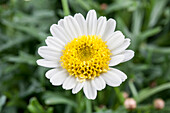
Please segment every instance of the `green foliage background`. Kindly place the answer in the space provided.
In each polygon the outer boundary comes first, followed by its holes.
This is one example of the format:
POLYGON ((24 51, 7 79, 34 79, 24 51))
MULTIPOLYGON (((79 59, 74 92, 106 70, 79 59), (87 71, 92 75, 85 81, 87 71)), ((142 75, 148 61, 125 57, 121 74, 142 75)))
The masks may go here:
POLYGON ((66 0, 0 0, 0 112, 3 113, 77 113, 89 113, 93 112, 98 113, 129 113, 127 112, 136 113, 170 113, 170 32, 170 1, 166 0, 68 0, 68 5, 66 0), (55 87, 51 85, 44 75, 47 69, 36 65, 36 60, 40 58, 37 52, 38 47, 45 45, 44 41, 47 36, 50 35, 49 29, 52 24, 58 22, 58 20, 69 14, 73 15, 76 13, 81 13, 85 16, 90 9, 96 9, 98 16, 105 16, 108 18, 114 18, 117 22, 117 30, 121 30, 126 36, 132 40, 130 48, 135 51, 135 56, 132 60, 115 67, 123 71, 127 74, 128 78, 119 88, 113 88, 108 86, 103 91, 99 91, 98 94, 97 99, 92 101, 86 99, 82 91, 75 95, 72 94, 71 91, 66 91, 59 87, 55 87), (135 110, 131 111, 126 110, 123 105, 124 99, 122 96, 123 91, 129 92, 130 97, 134 98, 137 102, 137 107, 135 110), (153 100, 157 98, 162 98, 165 102, 165 108, 162 110, 155 110, 153 106, 153 100), (106 3, 107 5, 106 9, 101 8, 101 4, 106 3))

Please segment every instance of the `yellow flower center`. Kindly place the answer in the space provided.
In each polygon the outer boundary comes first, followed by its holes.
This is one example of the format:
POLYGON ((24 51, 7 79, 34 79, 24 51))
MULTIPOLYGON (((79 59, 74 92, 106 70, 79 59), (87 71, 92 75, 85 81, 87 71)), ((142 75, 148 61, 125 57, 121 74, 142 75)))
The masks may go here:
POLYGON ((97 76, 100 76, 101 73, 106 72, 109 70, 109 66, 108 66, 111 54, 109 49, 107 47, 106 42, 105 42, 98 36, 94 35, 90 35, 86 36, 84 35, 82 36, 77 37, 79 38, 75 38, 69 43, 65 46, 65 50, 63 50, 63 56, 61 56, 61 62, 62 67, 66 69, 70 74, 70 75, 74 76, 79 79, 77 80, 83 81, 87 79, 93 79, 97 76))

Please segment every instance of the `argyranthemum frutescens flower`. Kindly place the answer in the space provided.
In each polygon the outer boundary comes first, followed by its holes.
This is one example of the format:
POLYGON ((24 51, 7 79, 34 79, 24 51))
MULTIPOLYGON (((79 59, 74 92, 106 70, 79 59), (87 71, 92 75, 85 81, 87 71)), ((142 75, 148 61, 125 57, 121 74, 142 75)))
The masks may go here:
POLYGON ((53 85, 57 86, 61 85, 64 89, 68 90, 72 89, 73 94, 77 93, 83 88, 84 93, 88 99, 95 99, 97 95, 97 90, 101 90, 105 88, 106 84, 113 87, 119 86, 127 77, 124 73, 114 68, 110 68, 109 66, 114 66, 120 63, 130 60, 134 56, 134 52, 131 50, 125 50, 130 44, 130 39, 126 38, 119 30, 114 32, 116 24, 115 20, 113 19, 106 20, 106 17, 100 16, 98 20, 95 10, 90 10, 87 15, 86 19, 80 14, 75 14, 73 18, 72 16, 67 16, 63 19, 59 20, 58 24, 53 24, 50 29, 52 36, 47 37, 45 41, 47 45, 39 48, 38 51, 39 55, 45 59, 37 59, 37 64, 45 67, 54 68, 46 72, 46 76, 50 81, 53 85))

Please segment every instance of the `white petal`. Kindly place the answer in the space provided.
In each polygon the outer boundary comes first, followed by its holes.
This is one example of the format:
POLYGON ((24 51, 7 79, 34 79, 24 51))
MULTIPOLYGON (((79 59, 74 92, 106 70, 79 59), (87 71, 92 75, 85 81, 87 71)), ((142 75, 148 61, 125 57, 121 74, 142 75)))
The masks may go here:
POLYGON ((57 51, 58 48, 62 50, 64 49, 65 43, 58 38, 50 36, 49 35, 45 41, 48 47, 53 48, 55 48, 57 51))
POLYGON ((67 71, 63 69, 63 70, 56 71, 58 72, 54 75, 52 77, 50 80, 50 81, 52 84, 53 85, 58 86, 62 84, 63 84, 63 83, 69 75, 67 71))
POLYGON ((111 57, 111 59, 109 65, 109 66, 113 66, 117 65, 123 61, 124 59, 124 55, 118 55, 111 57))
POLYGON ((58 25, 54 24, 50 27, 51 34, 55 37, 59 38, 61 40, 65 43, 69 42, 67 41, 71 41, 71 40, 62 27, 58 25))
POLYGON ((61 19, 58 21, 58 25, 64 29, 65 29, 64 26, 64 19, 61 19))
POLYGON ((122 81, 125 81, 127 78, 126 74, 119 70, 114 68, 111 68, 112 72, 114 73, 120 77, 122 81))
POLYGON ((70 34, 69 36, 69 34, 66 30, 64 23, 64 19, 60 19, 58 22, 58 25, 63 28, 63 30, 65 34, 65 35, 70 42, 72 39, 70 34))
POLYGON ((105 30, 107 24, 106 17, 100 17, 97 22, 97 28, 96 35, 99 36, 100 34, 101 38, 105 30))
POLYGON ((56 50, 55 52, 55 50, 50 48, 46 46, 43 46, 38 49, 38 54, 42 57, 47 60, 51 60, 49 61, 54 60, 52 61, 60 60, 60 58, 62 54, 61 50, 59 51, 56 50))
POLYGON ((66 16, 64 19, 64 23, 65 29, 69 35, 70 35, 72 39, 75 38, 76 38, 81 35, 80 27, 79 26, 76 20, 71 16, 66 16))
POLYGON ((46 72, 45 76, 49 79, 57 73, 63 69, 61 68, 54 68, 56 69, 52 69, 46 72))
POLYGON ((67 78, 64 82, 62 86, 64 90, 65 89, 68 90, 74 88, 77 82, 75 77, 73 76, 68 75, 70 76, 68 77, 67 78))
POLYGON ((125 56, 123 61, 121 62, 125 62, 133 58, 134 56, 134 51, 130 50, 125 50, 125 51, 119 54, 120 55, 124 55, 125 56))
POLYGON ((102 77, 100 75, 99 77, 95 77, 93 81, 92 79, 92 84, 97 90, 101 90, 105 88, 106 84, 102 77))
POLYGON ((87 35, 87 23, 82 14, 78 13, 80 14, 75 14, 74 18, 75 18, 80 27, 81 32, 82 34, 80 35, 87 35))
POLYGON ((86 80, 83 88, 84 93, 87 98, 90 99, 94 100, 95 99, 97 95, 97 91, 93 86, 91 82, 91 80, 86 80))
POLYGON ((76 86, 72 89, 72 93, 75 94, 79 92, 83 87, 85 82, 82 82, 82 83, 78 81, 77 82, 76 86))
POLYGON ((124 41, 124 37, 126 37, 121 33, 123 32, 117 31, 113 33, 108 40, 106 44, 107 44, 109 49, 111 50, 116 48, 121 45, 124 41))
POLYGON ((103 34, 102 38, 105 42, 107 38, 108 40, 108 38, 115 30, 116 25, 116 21, 113 19, 109 19, 107 22, 107 23, 104 34, 103 34))
POLYGON ((111 51, 112 55, 116 55, 122 52, 126 49, 127 49, 130 44, 130 39, 126 38, 123 43, 123 44, 116 48, 111 51))
POLYGON ((60 67, 61 67, 61 63, 58 61, 49 61, 44 59, 40 59, 36 61, 38 65, 45 67, 51 68, 60 67))
POLYGON ((102 73, 101 76, 105 81, 107 84, 108 85, 114 87, 115 87, 119 86, 122 82, 121 78, 111 70, 107 71, 106 73, 102 73))
POLYGON ((88 13, 86 18, 87 26, 88 35, 95 35, 97 26, 97 16, 95 10, 90 10, 88 13))

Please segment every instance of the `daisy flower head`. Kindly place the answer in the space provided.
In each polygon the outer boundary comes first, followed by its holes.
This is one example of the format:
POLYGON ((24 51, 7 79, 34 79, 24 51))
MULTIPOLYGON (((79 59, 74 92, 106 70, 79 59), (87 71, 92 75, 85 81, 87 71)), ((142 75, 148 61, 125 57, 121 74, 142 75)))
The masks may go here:
POLYGON ((97 16, 95 10, 90 10, 87 15, 86 19, 80 14, 76 14, 73 16, 66 16, 62 19, 58 21, 58 24, 53 24, 50 29, 52 36, 48 36, 45 41, 48 46, 43 46, 38 49, 38 53, 43 59, 37 60, 37 64, 44 67, 53 68, 46 72, 46 76, 54 86, 62 85, 63 88, 67 90, 72 90, 73 95, 77 93, 82 89, 83 89, 85 96, 89 99, 95 99, 97 95, 97 90, 101 90, 105 88, 106 84, 110 86, 115 87, 119 86, 122 82, 126 80, 127 78, 126 74, 125 74, 119 70, 114 68, 110 68, 109 66, 115 66, 123 62, 130 60, 134 56, 134 52, 131 50, 126 50, 130 44, 130 40, 123 35, 121 31, 115 31, 116 23, 114 19, 107 20, 106 17, 101 16, 97 20, 97 16))

